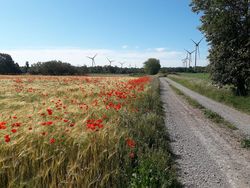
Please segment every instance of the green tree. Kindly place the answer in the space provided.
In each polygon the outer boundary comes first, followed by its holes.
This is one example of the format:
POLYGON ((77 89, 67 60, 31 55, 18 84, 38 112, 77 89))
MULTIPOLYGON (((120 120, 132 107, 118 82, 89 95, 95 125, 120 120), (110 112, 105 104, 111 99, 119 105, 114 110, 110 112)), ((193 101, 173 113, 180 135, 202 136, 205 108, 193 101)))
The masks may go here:
POLYGON ((233 85, 236 89, 236 95, 246 95, 249 88, 250 78, 250 7, 250 0, 192 0, 191 6, 193 11, 198 14, 201 13, 201 23, 200 29, 205 35, 210 46, 209 55, 210 64, 209 66, 212 78, 216 83, 233 85))
POLYGON ((30 62, 26 61, 25 66, 25 73, 27 73, 29 69, 30 68, 29 63, 30 62))
POLYGON ((144 69, 145 73, 152 75, 157 74, 159 71, 161 67, 160 62, 159 60, 154 58, 152 58, 148 59, 145 63, 144 61, 144 69))
POLYGON ((15 63, 10 55, 6 54, 0 53, 0 74, 17 74, 21 73, 20 67, 19 67, 18 63, 15 63))

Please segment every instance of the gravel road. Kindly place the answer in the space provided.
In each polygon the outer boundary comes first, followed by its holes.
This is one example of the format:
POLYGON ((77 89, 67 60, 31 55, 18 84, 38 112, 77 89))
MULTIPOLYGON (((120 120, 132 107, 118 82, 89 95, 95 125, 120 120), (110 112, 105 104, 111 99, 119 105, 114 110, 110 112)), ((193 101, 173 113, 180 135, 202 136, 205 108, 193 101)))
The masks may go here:
POLYGON ((179 89, 185 94, 189 96, 197 101, 205 107, 217 113, 225 119, 230 122, 238 128, 245 136, 249 136, 250 138, 250 115, 245 114, 234 109, 230 107, 215 101, 199 94, 179 84, 168 78, 166 78, 169 83, 179 89))
POLYGON ((170 144, 173 152, 176 157, 177 167, 179 174, 180 180, 184 185, 186 187, 209 187, 213 188, 222 187, 228 188, 231 187, 244 188, 250 187, 250 151, 240 148, 239 140, 226 129, 219 127, 204 117, 200 110, 195 109, 188 104, 170 88, 166 78, 160 78, 161 88, 161 97, 163 102, 166 115, 166 119, 165 121, 171 140, 170 144))

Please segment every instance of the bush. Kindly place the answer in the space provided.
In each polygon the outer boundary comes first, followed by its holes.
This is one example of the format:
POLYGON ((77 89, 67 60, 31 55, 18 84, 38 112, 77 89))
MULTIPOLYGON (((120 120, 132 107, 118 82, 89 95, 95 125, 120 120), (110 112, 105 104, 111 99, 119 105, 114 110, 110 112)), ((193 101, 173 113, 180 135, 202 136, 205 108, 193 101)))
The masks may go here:
POLYGON ((158 73, 161 67, 160 62, 158 59, 151 58, 149 59, 145 62, 144 63, 144 71, 148 74, 153 75, 158 73))

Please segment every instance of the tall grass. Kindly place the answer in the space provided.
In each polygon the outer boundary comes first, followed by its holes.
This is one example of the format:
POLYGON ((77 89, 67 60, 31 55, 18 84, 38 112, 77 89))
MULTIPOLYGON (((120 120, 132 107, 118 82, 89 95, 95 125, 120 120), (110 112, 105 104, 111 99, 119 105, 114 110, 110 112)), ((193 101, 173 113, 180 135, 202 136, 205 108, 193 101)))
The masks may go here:
POLYGON ((73 77, 5 77, 0 80, 2 98, 0 100, 2 107, 0 122, 8 122, 6 129, 0 130, 1 138, 0 149, 0 187, 7 187, 135 187, 178 187, 179 183, 177 182, 168 145, 168 140, 163 118, 162 109, 158 90, 159 84, 157 79, 141 88, 139 82, 134 89, 127 89, 132 86, 127 84, 132 78, 95 78, 73 77), (122 103, 122 109, 106 109, 102 102, 106 97, 106 93, 114 89, 118 91, 127 93, 127 99, 110 98, 114 103, 122 103), (103 119, 103 128, 92 130, 86 126, 88 119, 103 119), (12 125, 17 121, 22 122, 22 126, 16 127, 17 133, 11 133, 12 125), (53 116, 41 116, 40 114, 45 113, 48 106, 53 109, 53 116), (41 122, 53 120, 53 126, 41 126, 41 122), (10 135, 10 142, 5 142, 3 138, 6 134, 10 135), (128 139, 132 140, 134 144, 128 145, 128 139), (64 122, 65 118, 70 122, 64 122), (70 127, 71 123, 75 125, 70 127))
POLYGON ((222 88, 218 88, 217 86, 213 85, 211 80, 209 79, 209 75, 207 74, 201 73, 203 74, 199 74, 185 73, 187 74, 172 75, 168 75, 168 77, 190 89, 210 98, 228 105, 246 113, 250 114, 250 96, 243 97, 241 96, 235 96, 230 87, 231 86, 226 86, 222 88))

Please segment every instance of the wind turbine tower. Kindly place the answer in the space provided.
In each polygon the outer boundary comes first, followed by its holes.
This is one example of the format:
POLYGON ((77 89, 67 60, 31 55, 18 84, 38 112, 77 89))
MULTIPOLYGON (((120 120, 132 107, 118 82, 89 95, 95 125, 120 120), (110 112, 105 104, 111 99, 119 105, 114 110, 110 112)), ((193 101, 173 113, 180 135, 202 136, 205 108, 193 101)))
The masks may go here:
POLYGON ((195 45, 195 67, 193 68, 196 68, 197 62, 197 53, 198 53, 200 57, 199 46, 199 45, 204 38, 204 36, 200 41, 196 42, 195 41, 191 39, 192 41, 195 45))
POLYGON ((183 67, 186 67, 187 63, 186 58, 184 59, 182 59, 183 65, 183 67))

